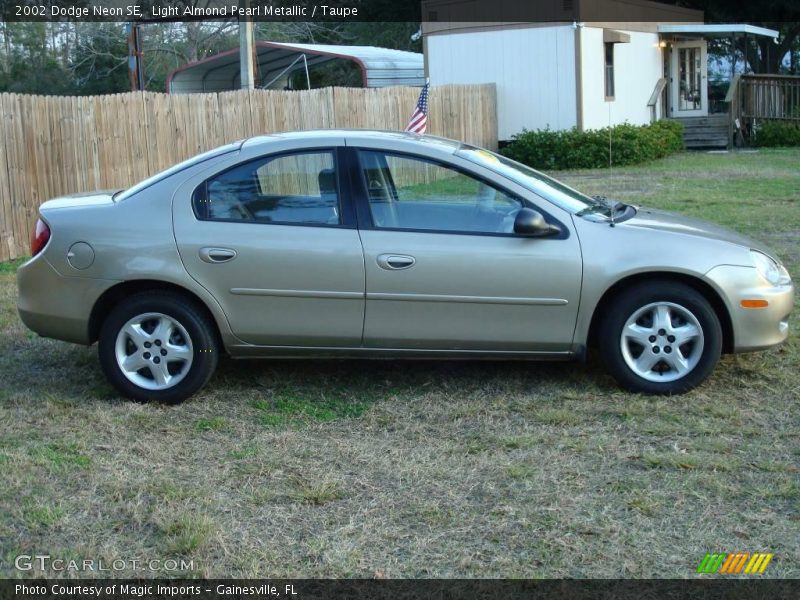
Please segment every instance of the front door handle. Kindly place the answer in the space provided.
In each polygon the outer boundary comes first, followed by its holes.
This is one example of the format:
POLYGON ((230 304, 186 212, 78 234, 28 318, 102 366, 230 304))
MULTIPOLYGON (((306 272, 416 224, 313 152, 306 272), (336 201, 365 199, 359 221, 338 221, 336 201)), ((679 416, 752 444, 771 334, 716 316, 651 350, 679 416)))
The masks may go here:
POLYGON ((381 268, 389 270, 400 270, 407 269, 413 266, 416 262, 414 256, 389 254, 382 254, 377 257, 377 263, 381 268))
POLYGON ((206 247, 199 250, 200 259, 205 262, 214 264, 227 262, 234 259, 237 255, 236 251, 228 248, 206 247))

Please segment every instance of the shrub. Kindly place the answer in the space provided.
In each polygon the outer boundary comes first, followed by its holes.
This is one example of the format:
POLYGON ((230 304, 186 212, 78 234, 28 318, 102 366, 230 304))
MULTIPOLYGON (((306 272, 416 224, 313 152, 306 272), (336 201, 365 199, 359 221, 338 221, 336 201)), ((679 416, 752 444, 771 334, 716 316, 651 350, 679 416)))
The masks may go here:
POLYGON ((796 146, 800 145, 800 126, 793 123, 778 121, 764 121, 757 127, 753 142, 754 140, 755 145, 764 147, 775 146, 796 146))
POLYGON ((646 126, 635 126, 627 123, 604 129, 580 131, 576 128, 560 131, 553 131, 549 129, 530 131, 526 130, 512 137, 511 143, 501 150, 502 155, 539 169, 608 168, 609 132, 611 139, 612 167, 635 164, 664 157, 683 149, 683 126, 675 121, 661 120, 646 126))

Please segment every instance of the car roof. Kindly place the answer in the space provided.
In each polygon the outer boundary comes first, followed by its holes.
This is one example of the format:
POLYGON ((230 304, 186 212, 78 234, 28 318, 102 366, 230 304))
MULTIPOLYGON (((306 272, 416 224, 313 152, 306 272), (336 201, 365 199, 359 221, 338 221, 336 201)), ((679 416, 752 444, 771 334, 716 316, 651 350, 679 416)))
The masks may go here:
POLYGON ((442 137, 430 135, 423 135, 398 131, 359 129, 323 129, 276 133, 252 137, 243 142, 242 149, 248 148, 280 140, 301 140, 305 141, 317 139, 323 142, 327 140, 345 138, 350 145, 357 145, 361 142, 375 141, 398 142, 412 143, 420 146, 420 150, 424 150, 426 146, 432 149, 444 150, 451 154, 461 147, 461 142, 442 137))

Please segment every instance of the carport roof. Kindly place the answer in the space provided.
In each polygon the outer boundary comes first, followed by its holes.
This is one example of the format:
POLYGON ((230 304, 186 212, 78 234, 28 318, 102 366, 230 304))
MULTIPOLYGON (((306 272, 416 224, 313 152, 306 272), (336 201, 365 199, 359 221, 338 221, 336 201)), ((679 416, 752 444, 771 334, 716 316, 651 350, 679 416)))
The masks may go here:
POLYGON ((678 25, 658 25, 658 33, 693 34, 702 35, 707 37, 726 36, 733 34, 749 34, 749 35, 770 37, 776 40, 780 32, 762 27, 746 24, 680 24, 678 25))
MULTIPOLYGON (((424 82, 423 54, 377 47, 311 44, 295 44, 259 41, 256 45, 256 67, 262 81, 269 82, 304 54, 309 68, 332 60, 341 59, 356 63, 362 71, 362 83, 364 87, 383 87, 393 85, 407 85, 422 86, 424 82)), ((239 49, 237 48, 179 67, 167 77, 167 88, 170 93, 216 92, 240 89, 240 70, 239 49)), ((298 61, 291 70, 303 69, 303 61, 298 61)))

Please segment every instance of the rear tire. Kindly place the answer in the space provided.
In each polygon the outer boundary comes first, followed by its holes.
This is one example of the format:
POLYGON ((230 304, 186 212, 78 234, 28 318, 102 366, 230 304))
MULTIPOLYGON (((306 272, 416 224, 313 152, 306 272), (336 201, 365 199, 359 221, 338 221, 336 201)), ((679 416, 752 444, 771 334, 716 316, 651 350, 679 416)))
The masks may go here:
POLYGON ((218 362, 218 350, 213 323, 197 305, 183 295, 167 291, 154 291, 137 294, 123 301, 114 308, 103 323, 98 340, 98 353, 101 366, 107 378, 121 394, 138 402, 155 401, 170 404, 180 403, 203 387, 215 370, 218 362))
POLYGON ((663 281, 643 283, 627 289, 609 303, 600 327, 598 345, 607 369, 622 386, 631 391, 652 394, 680 394, 689 391, 704 381, 712 372, 720 357, 722 345, 722 331, 719 319, 708 301, 695 289, 680 283, 663 281))

